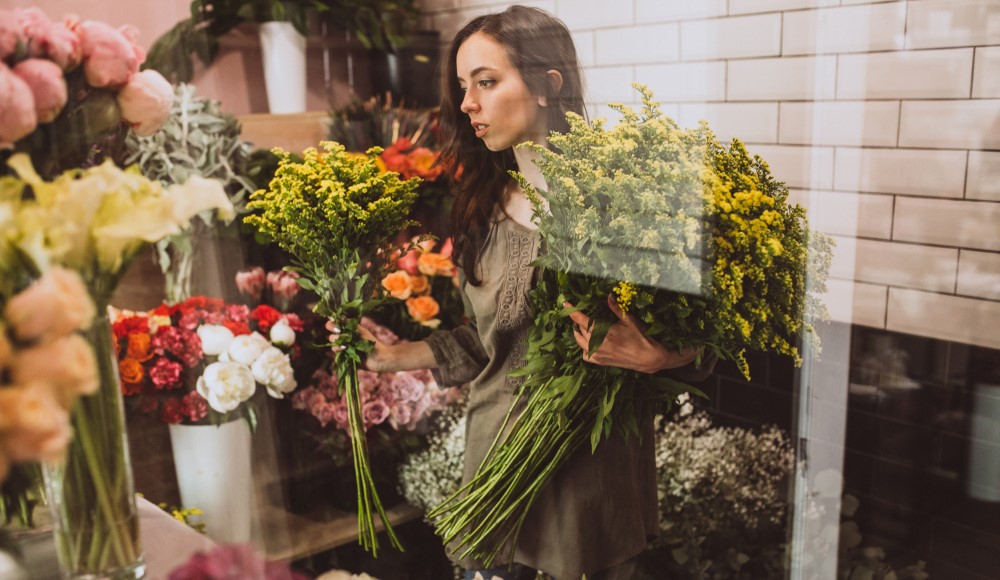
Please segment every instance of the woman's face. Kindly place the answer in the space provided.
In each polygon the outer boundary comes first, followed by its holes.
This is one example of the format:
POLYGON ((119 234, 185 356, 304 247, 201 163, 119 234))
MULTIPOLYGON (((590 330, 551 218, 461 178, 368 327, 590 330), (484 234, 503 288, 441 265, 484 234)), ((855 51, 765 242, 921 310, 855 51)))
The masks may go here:
POLYGON ((461 104, 461 111, 468 115, 476 136, 481 139, 490 151, 500 151, 526 141, 544 143, 548 133, 546 109, 540 105, 541 96, 533 95, 517 70, 510 62, 502 45, 485 33, 477 32, 464 41, 457 51, 456 64, 459 85, 466 92, 461 104))

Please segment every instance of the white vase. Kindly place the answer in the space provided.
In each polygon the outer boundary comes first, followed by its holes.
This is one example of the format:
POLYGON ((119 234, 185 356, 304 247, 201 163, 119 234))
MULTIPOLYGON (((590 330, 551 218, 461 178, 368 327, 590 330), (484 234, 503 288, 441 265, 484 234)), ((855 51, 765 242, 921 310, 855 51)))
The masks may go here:
POLYGON ((218 543, 245 543, 251 540, 251 522, 253 507, 253 485, 251 465, 251 435, 246 421, 241 419, 219 425, 170 425, 169 430, 182 505, 186 508, 197 508, 203 511, 206 535, 218 543))
POLYGON ((306 111, 306 38, 296 30, 290 22, 274 21, 260 24, 259 29, 264 77, 270 113, 297 113, 306 111))

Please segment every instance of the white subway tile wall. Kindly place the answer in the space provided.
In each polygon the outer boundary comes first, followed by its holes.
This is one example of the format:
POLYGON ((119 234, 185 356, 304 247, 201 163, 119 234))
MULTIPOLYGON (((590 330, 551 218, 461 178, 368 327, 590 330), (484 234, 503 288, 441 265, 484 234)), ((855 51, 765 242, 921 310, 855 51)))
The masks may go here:
POLYGON ((784 15, 782 54, 789 55, 865 52, 903 49, 904 45, 906 7, 904 3, 889 3, 791 12, 784 15))
MULTIPOLYGON (((814 228, 837 236, 838 244, 827 302, 835 320, 931 337, 1000 348, 1000 220, 1000 0, 629 0, 537 0, 524 3, 552 11, 571 27, 586 74, 588 111, 614 124, 619 119, 606 103, 638 101, 630 82, 648 83, 666 113, 688 127, 705 118, 723 141, 737 136, 768 161, 775 176, 792 188, 790 198, 807 208, 814 228)), ((504 8, 512 3, 496 0, 420 0, 445 42, 471 16, 504 8)))
MULTIPOLYGON (((887 52, 841 55, 838 60, 837 83, 837 99, 968 99, 973 71, 973 48, 959 48, 954 49, 887 52)), ((983 76, 984 70, 977 78, 983 76)), ((1000 67, 1000 59, 996 64, 1000 67)))

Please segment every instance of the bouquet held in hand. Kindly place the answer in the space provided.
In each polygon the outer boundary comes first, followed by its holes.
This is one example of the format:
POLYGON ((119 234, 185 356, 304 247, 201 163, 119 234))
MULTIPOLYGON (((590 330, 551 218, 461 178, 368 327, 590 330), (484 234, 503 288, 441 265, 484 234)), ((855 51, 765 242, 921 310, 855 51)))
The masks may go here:
POLYGON ((401 180, 396 172, 381 172, 375 159, 382 149, 374 146, 364 154, 347 153, 341 144, 326 141, 321 144, 323 151, 310 148, 304 151, 301 162, 293 161, 290 155, 279 149, 279 167, 269 187, 253 193, 248 208, 252 213, 244 220, 257 228, 265 239, 275 242, 292 256, 293 265, 287 268, 299 274, 298 285, 316 293, 319 299, 314 309, 317 314, 334 319, 341 325, 334 370, 347 406, 358 493, 359 543, 376 554, 378 547, 374 525, 373 510, 378 512, 393 545, 400 547, 377 495, 368 463, 363 426, 363 411, 358 372, 361 357, 371 349, 371 343, 360 338, 358 326, 361 317, 385 302, 379 295, 382 274, 393 251, 391 240, 410 223, 407 218, 419 179, 401 180))
POLYGON ((569 113, 570 132, 549 137, 553 150, 532 143, 520 145, 535 150, 549 191, 536 191, 522 176, 514 174, 532 202, 544 250, 535 265, 542 270, 531 295, 534 317, 524 366, 512 374, 524 378, 515 407, 525 411, 508 415, 508 433, 495 443, 472 480, 431 514, 446 542, 454 541, 462 556, 474 556, 489 565, 501 550, 513 543, 535 497, 557 469, 579 446, 589 443, 592 450, 614 433, 638 437, 655 413, 684 393, 702 394, 673 377, 587 363, 569 315, 583 311, 591 322, 579 331, 588 353, 597 351, 612 325, 625 317, 668 350, 696 349, 705 357, 731 360, 749 378, 744 352, 748 350, 785 354, 801 363, 797 337, 813 332, 808 320, 823 309, 809 290, 822 292, 830 242, 809 232, 802 208, 788 204, 786 187, 773 179, 765 162, 747 151, 737 139, 726 150, 705 125, 686 131, 660 112, 649 91, 639 85, 645 107, 640 114, 616 104, 624 119, 614 129, 605 130, 600 119, 591 125, 577 115, 569 113))

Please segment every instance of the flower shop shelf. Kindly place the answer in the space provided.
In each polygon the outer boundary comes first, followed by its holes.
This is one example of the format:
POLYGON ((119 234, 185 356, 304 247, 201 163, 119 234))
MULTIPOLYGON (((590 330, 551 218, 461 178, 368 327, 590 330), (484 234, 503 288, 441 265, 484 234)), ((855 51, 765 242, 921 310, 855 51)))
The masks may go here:
POLYGON ((310 112, 286 114, 247 114, 239 117, 242 127, 241 135, 243 139, 250 142, 256 148, 270 148, 278 146, 288 151, 298 153, 308 147, 318 147, 319 142, 328 137, 330 113, 326 111, 310 111, 310 112))
MULTIPOLYGON (((334 517, 322 520, 313 520, 306 517, 288 512, 281 507, 269 506, 262 514, 262 523, 272 530, 287 530, 286 534, 274 533, 267 539, 266 554, 270 560, 291 561, 300 559, 356 541, 358 537, 358 524, 357 515, 353 512, 342 512, 334 517)), ((386 510, 391 525, 395 527, 421 517, 423 511, 406 503, 400 503, 386 510)), ((376 529, 381 532, 384 528, 376 515, 376 529)))

